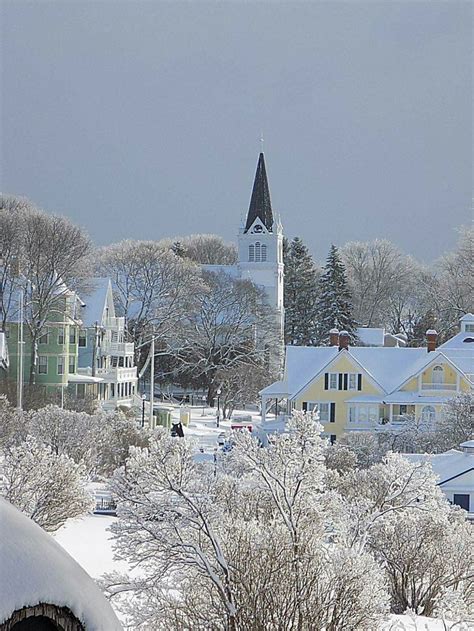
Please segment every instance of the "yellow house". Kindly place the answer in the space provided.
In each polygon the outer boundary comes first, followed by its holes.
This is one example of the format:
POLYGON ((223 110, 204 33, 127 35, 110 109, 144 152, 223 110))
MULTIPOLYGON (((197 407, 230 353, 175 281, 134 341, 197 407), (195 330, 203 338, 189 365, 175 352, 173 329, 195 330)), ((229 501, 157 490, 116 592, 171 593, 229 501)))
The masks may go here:
POLYGON ((428 423, 434 423, 442 416, 444 404, 458 392, 474 390, 474 314, 467 314, 461 321, 461 332, 436 349, 436 331, 427 331, 428 348, 370 347, 349 347, 347 337, 341 334, 333 346, 319 347, 287 346, 284 378, 261 391, 262 405, 262 420, 266 421, 266 410, 274 403, 277 412, 291 413, 293 409, 318 412, 326 433, 333 441, 346 431, 373 431, 379 429, 401 429, 409 417, 419 418, 428 423))

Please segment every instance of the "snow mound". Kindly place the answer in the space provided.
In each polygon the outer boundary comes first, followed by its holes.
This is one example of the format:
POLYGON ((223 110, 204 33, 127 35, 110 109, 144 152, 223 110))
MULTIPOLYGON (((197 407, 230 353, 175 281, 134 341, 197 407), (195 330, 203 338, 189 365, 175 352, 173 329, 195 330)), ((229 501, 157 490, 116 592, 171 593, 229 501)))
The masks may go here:
POLYGON ((52 604, 61 607, 68 607, 72 612, 84 625, 87 631, 121 631, 122 628, 110 605, 96 584, 69 554, 46 532, 6 501, 0 498, 0 624, 9 618, 14 611, 41 603, 52 604))

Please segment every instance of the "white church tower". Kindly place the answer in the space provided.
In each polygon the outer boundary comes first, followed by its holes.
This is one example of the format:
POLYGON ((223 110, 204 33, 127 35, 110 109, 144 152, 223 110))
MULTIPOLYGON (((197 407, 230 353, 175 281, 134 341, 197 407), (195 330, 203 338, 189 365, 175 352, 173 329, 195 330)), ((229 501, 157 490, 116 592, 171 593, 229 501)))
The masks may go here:
POLYGON ((275 311, 277 331, 280 338, 280 347, 279 354, 283 354, 284 348, 284 315, 283 292, 284 281, 283 248, 283 230, 279 217, 273 214, 265 165, 264 154, 260 153, 248 212, 245 223, 241 227, 238 239, 238 245, 239 259, 238 264, 241 279, 248 279, 265 290, 268 306, 275 311))

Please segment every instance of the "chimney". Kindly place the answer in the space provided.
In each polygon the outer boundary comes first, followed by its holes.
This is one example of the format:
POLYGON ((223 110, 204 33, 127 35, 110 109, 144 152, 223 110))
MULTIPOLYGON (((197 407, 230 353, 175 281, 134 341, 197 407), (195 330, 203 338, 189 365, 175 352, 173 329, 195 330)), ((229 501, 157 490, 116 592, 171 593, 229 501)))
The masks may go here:
POLYGON ((431 352, 436 350, 437 340, 437 335, 438 337, 437 331, 433 329, 430 329, 426 331, 427 346, 427 352, 431 352))
POLYGON ((339 330, 336 328, 334 328, 329 331, 330 339, 329 337, 330 342, 330 346, 338 346, 339 344, 339 330))
POLYGON ((344 350, 342 349, 348 350, 350 337, 348 332, 346 331, 341 331, 339 334, 339 351, 344 350))

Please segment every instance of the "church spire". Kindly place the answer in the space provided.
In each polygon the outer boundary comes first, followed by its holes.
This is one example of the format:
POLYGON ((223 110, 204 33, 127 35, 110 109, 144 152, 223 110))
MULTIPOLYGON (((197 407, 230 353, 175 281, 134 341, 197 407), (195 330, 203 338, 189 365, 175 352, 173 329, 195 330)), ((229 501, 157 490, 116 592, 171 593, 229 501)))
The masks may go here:
POLYGON ((245 233, 249 230, 254 222, 258 218, 263 224, 268 232, 272 232, 274 223, 269 189, 265 165, 264 155, 262 151, 259 156, 252 194, 244 232, 245 233))

